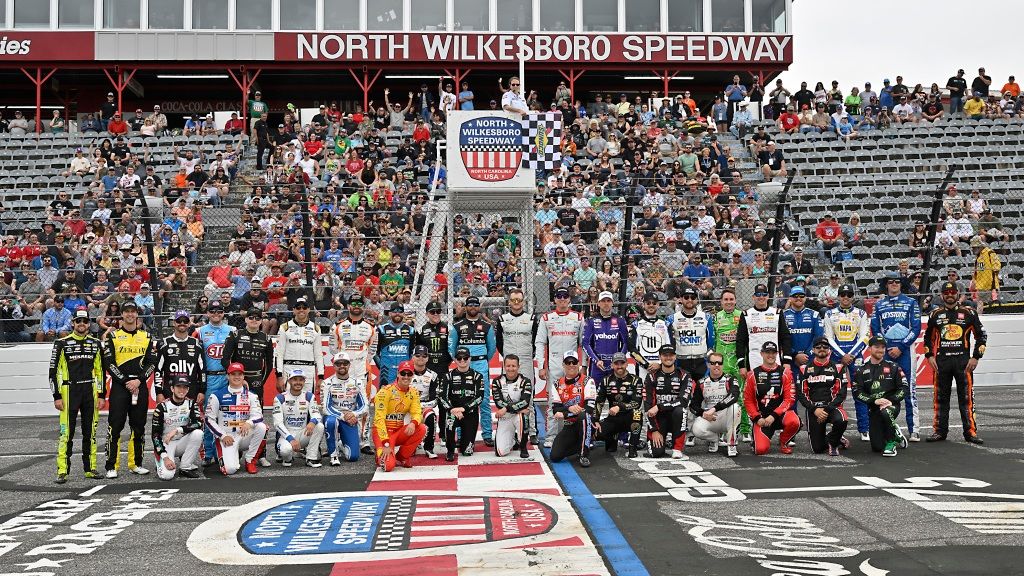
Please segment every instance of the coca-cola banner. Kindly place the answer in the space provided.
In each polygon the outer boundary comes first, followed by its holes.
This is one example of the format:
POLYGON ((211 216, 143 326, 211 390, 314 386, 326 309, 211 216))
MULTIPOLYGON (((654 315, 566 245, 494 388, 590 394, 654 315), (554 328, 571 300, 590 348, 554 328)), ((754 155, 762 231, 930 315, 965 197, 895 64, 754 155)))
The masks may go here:
POLYGON ((0 62, 15 61, 90 61, 95 59, 95 34, 90 31, 64 32, 24 32, 9 30, 0 34, 0 62))

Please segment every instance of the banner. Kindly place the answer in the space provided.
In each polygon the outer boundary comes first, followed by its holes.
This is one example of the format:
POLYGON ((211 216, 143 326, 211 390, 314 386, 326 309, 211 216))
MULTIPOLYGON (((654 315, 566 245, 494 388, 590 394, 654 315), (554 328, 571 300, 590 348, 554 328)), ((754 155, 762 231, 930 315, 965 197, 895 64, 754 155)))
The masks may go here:
POLYGON ((519 114, 497 111, 451 111, 448 116, 447 129, 448 157, 447 161, 449 190, 457 194, 459 190, 519 191, 532 191, 534 187, 534 171, 523 168, 523 120, 519 114))
POLYGON ((11 61, 91 61, 95 59, 95 35, 92 31, 69 32, 29 32, 7 31, 0 35, 0 62, 11 61))
POLYGON ((523 119, 522 126, 523 162, 521 167, 533 170, 554 170, 558 168, 561 162, 562 116, 561 112, 530 113, 523 119))

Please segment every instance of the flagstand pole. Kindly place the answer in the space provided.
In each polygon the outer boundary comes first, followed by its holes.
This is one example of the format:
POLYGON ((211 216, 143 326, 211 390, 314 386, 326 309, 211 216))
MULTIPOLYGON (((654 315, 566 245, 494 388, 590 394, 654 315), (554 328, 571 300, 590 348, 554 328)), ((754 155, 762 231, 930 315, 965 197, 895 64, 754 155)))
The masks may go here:
POLYGON ((527 100, 528 92, 526 91, 525 78, 525 60, 520 56, 519 63, 519 74, 521 93, 524 99, 527 100))

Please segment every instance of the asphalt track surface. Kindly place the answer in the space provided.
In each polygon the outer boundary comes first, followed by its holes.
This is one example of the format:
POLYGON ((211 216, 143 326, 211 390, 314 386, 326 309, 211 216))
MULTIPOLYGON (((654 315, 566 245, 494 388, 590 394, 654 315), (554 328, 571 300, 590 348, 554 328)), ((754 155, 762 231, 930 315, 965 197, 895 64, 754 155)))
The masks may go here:
MULTIPOLYGON (((1014 387, 976 388, 977 418, 985 446, 971 446, 962 442, 959 427, 951 429, 948 442, 912 444, 895 458, 882 458, 857 439, 852 420, 847 435, 853 446, 840 457, 812 454, 802 431, 793 455, 779 455, 776 442, 770 455, 756 458, 745 448, 735 460, 707 452, 703 442, 688 450, 684 460, 627 459, 622 449, 613 457, 596 448, 591 469, 574 468, 583 484, 574 488, 563 465, 554 471, 577 507, 594 498, 611 522, 599 526, 592 515, 581 515, 611 574, 663 575, 718 574, 1008 575, 1024 573, 1018 553, 1024 543, 1024 466, 1022 389, 1014 387), (606 537, 619 532, 641 563, 624 564, 621 546, 606 537)), ((188 575, 342 575, 332 564, 231 566, 205 563, 189 552, 186 542, 198 525, 233 508, 270 497, 329 492, 363 492, 374 478, 370 460, 315 470, 303 467, 262 469, 258 475, 226 478, 209 469, 209 479, 164 481, 122 473, 116 481, 82 479, 78 455, 73 456, 71 482, 62 486, 53 484, 56 419, 0 419, 0 574, 134 575, 149 569, 188 575)), ((923 422, 931 424, 931 390, 920 390, 923 422)), ((408 574, 429 574, 430 561, 422 560, 408 574)), ((106 439, 103 422, 99 427, 100 459, 106 439)), ((519 573, 511 566, 492 570, 494 574, 519 573)), ((534 565, 534 573, 564 573, 534 565)), ((950 423, 959 422, 954 400, 950 423)))

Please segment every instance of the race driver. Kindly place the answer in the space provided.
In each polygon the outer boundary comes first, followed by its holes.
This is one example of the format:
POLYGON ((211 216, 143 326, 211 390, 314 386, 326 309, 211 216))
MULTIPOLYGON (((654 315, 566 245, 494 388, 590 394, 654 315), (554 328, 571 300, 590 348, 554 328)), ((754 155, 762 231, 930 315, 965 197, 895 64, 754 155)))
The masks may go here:
MULTIPOLYGON (((866 311, 853 305, 854 287, 845 283, 838 289, 838 306, 826 312, 823 319, 824 334, 830 345, 832 352, 831 361, 843 367, 847 380, 852 380, 852 375, 862 361, 862 356, 868 342, 870 322, 866 311)), ((855 398, 855 408, 857 416, 857 427, 862 441, 869 441, 869 429, 868 406, 855 398)))
MULTIPOLYGON (((720 298, 720 309, 713 317, 714 328, 716 337, 715 350, 723 356, 723 371, 735 379, 739 387, 739 394, 741 399, 745 380, 739 377, 736 347, 737 330, 742 312, 736 308, 736 296, 733 288, 723 288, 720 298)), ((744 440, 750 442, 751 424, 741 400, 737 402, 740 411, 739 432, 744 440)))
POLYGON ((445 442, 447 450, 446 461, 454 461, 456 448, 464 456, 472 456, 479 423, 479 408, 483 399, 485 383, 483 375, 471 367, 471 353, 467 347, 459 347, 454 354, 456 367, 444 377, 437 401, 446 410, 445 435, 445 442), (458 443, 455 438, 457 428, 459 432, 458 443))
MULTIPOLYGON (((378 388, 382 387, 395 381, 399 364, 410 359, 415 333, 414 329, 405 322, 405 308, 400 302, 393 302, 389 308, 389 321, 381 324, 377 327, 375 355, 373 359, 379 370, 378 388)), ((375 390, 371 388, 368 395, 372 403, 375 395, 375 390)))
POLYGON ((244 368, 240 363, 232 363, 227 368, 228 386, 217 393, 208 395, 208 407, 205 417, 206 427, 216 439, 215 448, 222 475, 233 475, 243 466, 250 475, 258 473, 256 458, 261 451, 268 429, 263 417, 262 402, 248 390, 245 379, 244 368))
POLYGON ((604 439, 606 452, 616 452, 618 448, 618 434, 628 431, 628 458, 636 458, 640 435, 643 424, 643 386, 638 377, 627 370, 627 359, 624 353, 618 353, 612 357, 613 372, 597 385, 597 393, 595 405, 595 414, 600 414, 606 401, 609 406, 608 415, 597 425, 598 434, 604 439))
MULTIPOLYGON (((536 362, 539 368, 538 375, 539 380, 546 380, 547 393, 548 397, 563 375, 562 360, 566 352, 572 351, 578 354, 581 346, 583 314, 570 309, 570 293, 567 288, 559 287, 554 294, 555 306, 553 310, 541 315, 539 319, 536 339, 534 348, 536 362)), ((535 396, 534 400, 538 433, 545 446, 550 448, 553 439, 558 431, 547 401, 539 401, 535 396)))
POLYGON ((422 410, 418 391, 411 386, 414 370, 412 362, 407 360, 398 365, 395 382, 380 389, 376 395, 373 431, 373 441, 376 448, 379 466, 384 472, 390 472, 397 466, 412 468, 411 458, 426 433, 426 428, 422 423, 422 410))
POLYGON ((871 320, 871 333, 885 338, 887 348, 886 355, 889 360, 899 364, 908 382, 908 391, 904 398, 909 435, 909 441, 920 442, 920 435, 917 429, 920 420, 916 392, 916 363, 914 346, 918 337, 921 333, 921 310, 916 298, 901 294, 902 281, 897 272, 891 272, 886 275, 885 283, 887 296, 876 302, 871 320))
MULTIPOLYGON (((264 386, 275 365, 273 340, 260 328, 263 321, 263 311, 253 307, 246 312, 244 329, 230 331, 224 343, 222 363, 230 364, 236 362, 244 365, 246 383, 250 390, 262 403, 264 399, 264 386)), ((259 465, 269 467, 270 463, 262 451, 258 456, 259 465)))
POLYGON ((346 352, 350 359, 349 377, 356 380, 368 381, 370 362, 375 353, 376 341, 376 326, 364 318, 364 301, 361 293, 355 292, 349 299, 347 309, 347 318, 337 322, 331 330, 329 340, 330 354, 335 355, 342 351, 346 352))
POLYGON ((687 413, 694 383, 687 371, 677 365, 675 348, 670 344, 664 344, 659 352, 660 360, 656 368, 652 368, 643 382, 643 409, 649 423, 648 436, 651 457, 658 458, 665 456, 670 445, 672 459, 682 459, 686 437, 687 413), (672 438, 672 444, 667 443, 670 434, 672 438))
POLYGON ((973 309, 959 304, 960 289, 954 282, 945 282, 941 291, 943 307, 931 312, 925 336, 925 355, 935 374, 933 434, 926 439, 930 442, 944 441, 948 433, 948 417, 952 384, 956 380, 958 405, 963 427, 963 434, 966 441, 973 444, 984 444, 978 435, 974 411, 973 374, 986 349, 987 337, 977 313, 973 309), (974 348, 972 353, 970 340, 973 336, 974 348))
POLYGON ((491 382, 491 393, 496 409, 494 414, 497 420, 497 427, 495 433, 495 454, 502 458, 518 447, 520 458, 528 458, 529 417, 533 390, 533 383, 519 372, 520 360, 516 354, 510 354, 503 359, 503 373, 491 382))
POLYGON ((814 453, 819 454, 827 450, 830 456, 839 456, 839 449, 848 447, 849 443, 843 435, 847 427, 847 416, 842 406, 847 395, 848 372, 842 365, 834 363, 831 358, 831 346, 827 338, 820 336, 813 341, 813 360, 800 366, 801 376, 800 383, 797 388, 797 400, 807 409, 806 420, 811 448, 814 453), (831 431, 825 430, 831 425, 831 431))
POLYGON ((347 351, 339 351, 333 357, 334 374, 321 383, 320 394, 327 446, 331 466, 340 466, 340 455, 347 461, 354 462, 359 459, 360 449, 360 439, 359 426, 360 418, 368 413, 369 405, 363 380, 352 377, 350 373, 351 359, 347 351), (337 443, 340 436, 341 452, 339 453, 337 443))
POLYGON ((598 314, 584 320, 582 342, 584 351, 588 358, 589 368, 589 376, 597 382, 602 381, 605 376, 611 372, 611 357, 617 353, 625 354, 628 350, 629 338, 626 321, 612 312, 614 297, 610 291, 604 291, 599 294, 598 301, 598 314))
MULTIPOLYGON (((228 335, 236 329, 224 321, 225 311, 222 303, 217 299, 211 301, 207 309, 208 322, 204 325, 197 328, 193 334, 203 347, 203 360, 206 372, 206 384, 205 411, 209 412, 209 400, 211 396, 223 392, 228 386, 223 355, 224 345, 228 335)), ((208 427, 204 433, 204 466, 213 464, 216 451, 214 437, 208 427)))
POLYGON ((657 294, 648 291, 643 298, 642 311, 634 322, 630 335, 629 351, 636 363, 638 377, 645 381, 649 369, 657 366, 660 361, 660 350, 665 344, 674 345, 670 320, 661 318, 657 315, 659 304, 657 294))
POLYGON ((412 384, 420 394, 420 400, 423 413, 423 422, 426 427, 427 431, 423 441, 423 450, 428 459, 436 459, 436 453, 434 452, 439 418, 437 411, 437 397, 441 381, 441 375, 429 368, 430 352, 426 345, 416 345, 413 350, 412 362, 414 369, 412 384))
POLYGON ((206 377, 203 348, 199 340, 191 335, 191 316, 187 310, 179 310, 173 315, 174 325, 173 333, 159 340, 157 362, 154 384, 157 394, 156 399, 158 404, 171 397, 171 384, 183 377, 189 384, 189 398, 197 401, 201 407, 204 403, 206 388, 206 377))
POLYGON ((901 402, 907 393, 907 381, 900 366, 886 358, 887 340, 877 335, 871 337, 868 343, 869 357, 855 372, 853 383, 855 396, 869 407, 869 431, 871 447, 874 452, 881 452, 883 456, 897 456, 896 445, 906 448, 907 442, 897 421, 901 402))
POLYGON ((552 462, 558 462, 575 455, 579 455, 579 465, 585 468, 591 465, 589 456, 594 428, 595 402, 597 393, 594 381, 581 375, 578 351, 571 350, 564 353, 563 360, 563 375, 555 386, 551 400, 551 409, 554 414, 554 419, 562 421, 562 428, 553 441, 549 456, 552 462))
POLYGON ((156 405, 152 417, 151 436, 153 445, 157 476, 162 480, 172 480, 178 473, 187 478, 199 478, 198 465, 199 452, 203 439, 203 425, 197 401, 187 397, 192 384, 188 375, 180 375, 164 383, 169 391, 167 398, 156 405))
POLYGON ((465 302, 465 316, 454 322, 449 341, 449 351, 454 356, 456 349, 467 348, 471 355, 471 368, 480 374, 484 382, 482 401, 479 406, 479 425, 485 444, 489 447, 494 447, 490 390, 487 384, 490 379, 490 370, 489 363, 496 350, 495 332, 492 324, 480 314, 480 299, 471 295, 465 302))
POLYGON ((753 438, 755 455, 766 455, 770 449, 770 442, 776 431, 781 431, 779 443, 781 454, 792 454, 793 448, 787 444, 799 432, 800 420, 790 408, 795 400, 795 393, 791 373, 788 366, 778 363, 779 347, 775 342, 765 341, 761 346, 762 363, 752 370, 747 371, 744 401, 753 422, 753 438))
POLYGON ((86 309, 77 309, 72 320, 73 329, 70 334, 54 341, 49 368, 49 381, 55 409, 60 412, 60 430, 57 445, 57 484, 67 483, 72 451, 73 438, 77 419, 81 418, 83 468, 87 478, 100 478, 96 468, 96 447, 95 438, 99 410, 102 406, 104 379, 100 341, 89 334, 90 319, 86 309))
POLYGON ((287 380, 287 390, 275 397, 272 416, 274 428, 277 432, 276 450, 285 467, 291 467, 295 454, 304 448, 306 466, 314 468, 321 468, 320 455, 320 447, 324 432, 321 413, 313 393, 305 391, 305 372, 299 369, 293 369, 287 380))
POLYGON ((682 292, 680 310, 670 318, 677 364, 685 370, 694 382, 702 378, 707 374, 706 354, 715 348, 714 324, 710 314, 704 312, 699 304, 697 291, 691 287, 685 287, 682 292))
POLYGON ((306 376, 304 392, 311 392, 324 375, 324 360, 320 329, 309 317, 309 304, 305 297, 298 297, 293 304, 293 318, 281 324, 278 335, 276 351, 277 391, 283 392, 286 384, 285 377, 300 369, 306 376))
POLYGON ((738 453, 736 434, 741 402, 740 388, 733 376, 724 372, 724 355, 719 352, 711 352, 708 356, 709 374, 695 384, 689 408, 695 416, 692 425, 692 434, 698 438, 708 441, 708 453, 717 453, 723 435, 727 446, 727 457, 736 457, 738 453))

